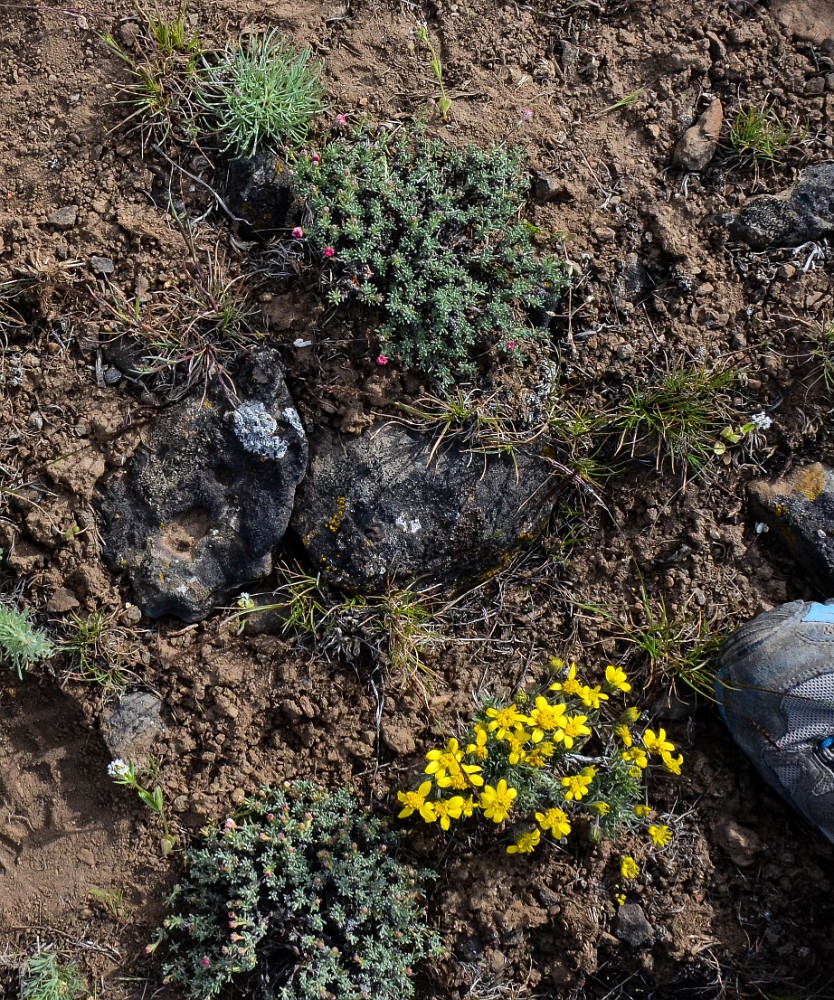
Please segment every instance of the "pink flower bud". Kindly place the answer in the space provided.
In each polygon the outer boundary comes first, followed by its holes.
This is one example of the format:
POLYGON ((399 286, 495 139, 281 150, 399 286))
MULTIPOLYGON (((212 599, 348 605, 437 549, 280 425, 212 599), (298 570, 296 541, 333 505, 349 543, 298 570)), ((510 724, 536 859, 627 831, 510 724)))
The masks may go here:
POLYGON ((380 354, 376 359, 376 364, 383 366, 388 364, 388 358, 384 354, 380 354))
POLYGON ((320 163, 320 158, 321 160, 320 154, 316 153, 312 153, 314 154, 311 154, 311 159, 314 164, 316 164, 320 163))
POLYGON ((303 230, 300 226, 296 226, 298 227, 293 228, 292 233, 293 238, 299 239, 303 238, 304 234, 303 230))
POLYGON ((340 113, 335 116, 335 122, 338 127, 343 127, 347 125, 347 119, 345 115, 340 113))
POLYGON ((327 258, 331 258, 335 255, 335 251, 333 247, 329 246, 324 249, 324 256, 327 258))

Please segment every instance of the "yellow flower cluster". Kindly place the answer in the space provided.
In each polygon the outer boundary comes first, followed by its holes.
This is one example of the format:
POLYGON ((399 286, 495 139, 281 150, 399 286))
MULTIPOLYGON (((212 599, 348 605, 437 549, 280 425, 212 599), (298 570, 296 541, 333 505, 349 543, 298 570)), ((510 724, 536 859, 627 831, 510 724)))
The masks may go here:
MULTIPOLYGON (((590 817, 595 831, 615 830, 623 817, 623 803, 632 811, 634 791, 624 801, 609 773, 614 761, 623 775, 623 761, 630 779, 639 779, 653 756, 658 756, 668 770, 679 772, 682 759, 662 728, 656 733, 648 728, 641 737, 631 731, 640 716, 638 708, 628 707, 605 724, 621 743, 619 749, 605 751, 590 764, 587 757, 570 766, 573 758, 592 735, 600 714, 614 694, 632 690, 626 674, 619 666, 607 665, 603 683, 589 686, 578 677, 576 664, 554 659, 551 664, 561 672, 561 679, 517 696, 515 702, 488 706, 477 715, 464 739, 450 738, 443 747, 431 749, 426 756, 425 777, 415 790, 398 792, 401 819, 416 814, 426 823, 437 823, 445 831, 454 822, 477 814, 497 825, 514 819, 535 821, 535 827, 519 834, 507 850, 509 854, 531 854, 546 834, 558 841, 571 833, 574 813, 590 817)), ((650 827, 649 834, 656 843, 663 844, 666 827, 650 827)))

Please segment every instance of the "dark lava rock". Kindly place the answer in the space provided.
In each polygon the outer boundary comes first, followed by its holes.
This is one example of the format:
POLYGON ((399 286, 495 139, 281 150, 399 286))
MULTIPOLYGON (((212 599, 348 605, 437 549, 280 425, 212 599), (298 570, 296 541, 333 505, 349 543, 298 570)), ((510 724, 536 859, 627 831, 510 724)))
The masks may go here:
POLYGON ((134 602, 150 617, 173 615, 190 622, 202 620, 236 588, 267 575, 272 569, 272 550, 284 534, 291 514, 296 487, 306 470, 307 448, 303 429, 283 378, 283 369, 276 353, 264 350, 238 379, 238 388, 247 392, 235 408, 219 390, 173 405, 158 418, 146 443, 140 446, 126 467, 103 485, 100 504, 104 520, 104 557, 112 569, 126 572, 134 588, 134 602))
POLYGON ((827 594, 834 592, 834 471, 817 462, 795 471, 785 478, 772 483, 762 480, 755 481, 748 486, 751 510, 754 516, 768 525, 821 590, 827 594))
POLYGON ((512 458, 478 455, 447 441, 432 455, 434 439, 390 422, 354 438, 324 429, 312 443, 309 474, 299 489, 291 528, 298 534, 314 567, 330 582, 350 590, 379 593, 391 580, 433 580, 460 586, 505 565, 509 554, 540 531, 549 516, 557 484, 546 458, 518 453, 515 465, 512 458))
POLYGON ((808 241, 817 241, 834 233, 834 161, 810 167, 803 171, 792 188, 777 195, 764 195, 751 199, 744 204, 729 224, 729 233, 732 239, 744 242, 756 250, 774 246, 796 246, 808 241))
POLYGON ((286 228, 292 197, 292 175, 288 166, 279 156, 264 151, 250 158, 239 158, 229 162, 226 195, 228 208, 239 218, 245 220, 254 233, 267 232, 286 228))
POLYGON ((133 760, 140 759, 149 752, 154 735, 161 730, 161 714, 162 702, 155 694, 145 691, 135 691, 123 695, 118 704, 108 714, 104 723, 104 738, 113 759, 119 758, 133 760))
POLYGON ((613 934, 620 940, 636 948, 648 943, 653 940, 655 934, 654 929, 647 919, 641 906, 634 903, 627 903, 619 907, 612 925, 613 934))

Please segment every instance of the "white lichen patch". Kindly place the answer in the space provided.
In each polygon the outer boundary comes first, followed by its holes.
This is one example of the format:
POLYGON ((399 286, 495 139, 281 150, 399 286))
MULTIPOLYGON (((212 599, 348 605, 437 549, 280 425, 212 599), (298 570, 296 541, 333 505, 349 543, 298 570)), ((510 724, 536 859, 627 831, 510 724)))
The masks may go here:
POLYGON ((421 522, 416 518, 412 519, 408 519, 404 514, 400 514, 395 521, 396 526, 413 535, 419 532, 422 528, 421 522))
MULTIPOLYGON (((278 460, 284 457, 288 449, 288 442, 276 434, 278 427, 278 422, 259 401, 250 401, 241 404, 232 414, 232 423, 235 434, 245 449, 251 453, 264 457, 278 460)), ((284 414, 290 409, 298 422, 298 416, 294 409, 288 407, 284 414)))

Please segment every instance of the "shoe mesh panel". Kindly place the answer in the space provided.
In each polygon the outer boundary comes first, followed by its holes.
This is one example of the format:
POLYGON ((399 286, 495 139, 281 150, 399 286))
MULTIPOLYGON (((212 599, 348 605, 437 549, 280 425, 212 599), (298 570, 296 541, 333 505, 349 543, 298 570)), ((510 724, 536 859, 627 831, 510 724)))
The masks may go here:
POLYGON ((787 734, 776 742, 781 747, 787 747, 811 741, 816 741, 828 735, 834 735, 834 673, 826 673, 802 682, 783 698, 781 707, 787 721, 787 734))

